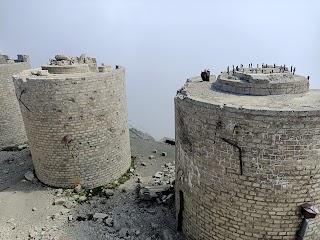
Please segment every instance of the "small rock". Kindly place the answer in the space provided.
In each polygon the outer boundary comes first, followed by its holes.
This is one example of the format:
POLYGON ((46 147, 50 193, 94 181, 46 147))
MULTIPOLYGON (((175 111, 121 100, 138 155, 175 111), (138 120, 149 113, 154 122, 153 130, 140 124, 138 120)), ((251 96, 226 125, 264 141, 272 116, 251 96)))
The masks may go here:
POLYGON ((21 144, 23 145, 18 145, 17 149, 20 151, 28 147, 28 144, 21 144))
POLYGON ((167 156, 167 152, 163 152, 162 151, 161 156, 167 156))
POLYGON ((72 221, 73 220, 73 216, 71 215, 68 216, 68 221, 72 221))
POLYGON ((37 232, 32 230, 32 231, 29 232, 29 237, 34 238, 37 236, 37 232))
POLYGON ((58 61, 65 60, 71 60, 69 56, 61 54, 59 55, 55 55, 55 59, 58 61))
POLYGON ((76 194, 72 197, 76 200, 79 199, 80 195, 76 194))
POLYGON ((153 176, 156 178, 161 178, 163 176, 163 172, 158 172, 153 176))
POLYGON ((137 183, 141 183, 141 178, 138 178, 137 181, 137 183))
POLYGON ((114 220, 113 218, 113 227, 116 228, 114 229, 118 231, 122 228, 120 223, 117 219, 116 217, 114 220))
POLYGON ((66 201, 63 205, 65 208, 70 209, 74 206, 74 205, 75 204, 70 201, 66 201))
POLYGON ((37 209, 38 208, 34 207, 33 206, 32 211, 37 211, 37 209))
POLYGON ((146 209, 147 213, 151 214, 155 214, 156 212, 156 210, 152 209, 147 209, 147 211, 146 209))
POLYGON ((151 223, 151 227, 154 231, 155 230, 160 227, 158 226, 160 225, 153 223, 151 223))
POLYGON ((149 159, 153 159, 154 157, 154 155, 150 155, 149 158, 149 159))
POLYGON ((95 213, 93 216, 93 218, 94 220, 99 219, 104 219, 108 217, 108 215, 104 213, 95 213))
POLYGON ((173 240, 173 238, 169 229, 165 229, 164 231, 163 229, 161 236, 162 234, 162 240, 173 240))
POLYGON ((62 209, 61 212, 62 215, 65 215, 70 212, 70 209, 62 209))
POLYGON ((136 230, 134 229, 130 229, 127 231, 127 235, 131 236, 135 236, 136 234, 136 230))
POLYGON ((132 173, 135 171, 134 168, 130 168, 129 172, 130 171, 132 173))
POLYGON ((165 199, 164 201, 167 201, 171 199, 172 197, 173 199, 174 194, 170 193, 165 199))
POLYGON ((33 172, 29 171, 26 173, 24 174, 26 175, 24 175, 26 179, 27 180, 31 182, 34 182, 35 180, 35 174, 34 176, 33 172))
POLYGON ((157 149, 155 149, 154 148, 153 153, 157 153, 157 149))
POLYGON ((109 198, 110 197, 114 195, 114 190, 110 189, 103 189, 103 191, 102 191, 105 195, 105 196, 109 198))
POLYGON ((138 236, 142 233, 141 232, 140 230, 136 230, 135 233, 136 236, 138 236))
POLYGON ((55 214, 51 217, 53 220, 58 218, 60 215, 60 213, 57 213, 55 214))
POLYGON ((113 219, 109 217, 105 219, 104 222, 108 227, 112 227, 113 225, 113 219))
POLYGON ((127 236, 128 229, 127 228, 123 228, 119 231, 118 236, 121 238, 123 238, 127 236))
POLYGON ((66 201, 66 199, 64 198, 58 198, 54 200, 54 205, 63 205, 66 201))
POLYGON ((143 166, 146 166, 146 163, 145 162, 141 162, 142 167, 143 166))
POLYGON ((81 202, 83 202, 87 200, 87 197, 85 196, 80 196, 78 200, 81 202))

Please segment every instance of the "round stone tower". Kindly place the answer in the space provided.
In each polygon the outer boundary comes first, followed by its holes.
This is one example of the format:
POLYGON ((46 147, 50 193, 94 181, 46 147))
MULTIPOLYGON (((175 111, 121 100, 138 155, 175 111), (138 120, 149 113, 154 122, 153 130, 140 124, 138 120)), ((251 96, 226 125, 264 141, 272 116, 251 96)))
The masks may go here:
MULTIPOLYGON (((307 202, 320 206, 320 90, 309 90, 309 79, 295 74, 295 69, 283 66, 269 65, 253 68, 251 64, 249 68, 239 67, 223 72, 216 80, 213 75, 210 82, 202 81, 200 77, 189 78, 182 89, 178 91, 175 100, 176 144, 176 200, 178 229, 183 231, 189 239, 246 240, 269 239, 295 239, 302 222, 301 215, 301 205, 307 202)), ((320 216, 309 220, 304 240, 320 239, 320 216)))
POLYGON ((8 59, 10 58, 6 55, 0 55, 0 113, 0 149, 6 147, 23 143, 27 141, 25 130, 21 114, 17 98, 14 86, 12 76, 21 72, 24 70, 31 68, 29 57, 25 55, 19 55, 17 60, 8 59))
POLYGON ((14 79, 16 90, 21 99, 20 106, 25 125, 36 174, 40 181, 50 186, 67 188, 79 184, 87 188, 91 188, 103 185, 117 179, 129 169, 131 160, 125 88, 125 68, 117 66, 115 70, 108 66, 102 66, 97 69, 96 60, 83 55, 74 58, 63 55, 56 55, 55 59, 40 69, 25 71, 14 79))

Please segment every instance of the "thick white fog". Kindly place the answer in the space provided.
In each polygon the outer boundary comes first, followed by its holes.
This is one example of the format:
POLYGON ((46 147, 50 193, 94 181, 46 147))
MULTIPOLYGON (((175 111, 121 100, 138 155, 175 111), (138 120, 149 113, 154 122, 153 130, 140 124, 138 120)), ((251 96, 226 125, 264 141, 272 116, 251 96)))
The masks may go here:
POLYGON ((261 1, 247 0, 201 0, 197 1, 181 0, 164 0, 160 1, 148 0, 57 0, 51 1, 29 0, 0 0, 0 53, 14 57, 18 54, 26 54, 30 56, 33 67, 38 67, 60 53, 76 56, 84 53, 91 57, 96 57, 99 63, 110 65, 124 65, 128 71, 126 76, 129 123, 159 139, 165 136, 174 138, 174 97, 177 91, 185 82, 188 77, 199 75, 201 70, 208 67, 214 75, 234 64, 262 63, 294 65, 298 74, 310 76, 311 88, 320 88, 320 26, 320 1, 276 0, 261 1))

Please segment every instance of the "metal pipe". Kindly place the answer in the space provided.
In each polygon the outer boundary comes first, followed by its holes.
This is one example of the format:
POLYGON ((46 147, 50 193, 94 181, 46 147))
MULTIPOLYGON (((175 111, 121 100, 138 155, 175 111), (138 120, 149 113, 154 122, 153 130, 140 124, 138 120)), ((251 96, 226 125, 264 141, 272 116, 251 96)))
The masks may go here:
POLYGON ((303 218, 300 228, 297 234, 297 240, 303 240, 307 229, 308 227, 308 220, 305 218, 303 218))

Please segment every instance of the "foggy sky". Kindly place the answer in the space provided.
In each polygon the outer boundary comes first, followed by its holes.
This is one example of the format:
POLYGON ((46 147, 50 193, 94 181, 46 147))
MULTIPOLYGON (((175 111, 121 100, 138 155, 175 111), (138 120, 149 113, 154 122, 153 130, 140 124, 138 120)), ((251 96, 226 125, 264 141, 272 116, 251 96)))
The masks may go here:
POLYGON ((200 74, 201 70, 208 68, 217 75, 229 65, 256 63, 283 64, 296 66, 297 74, 310 76, 311 88, 320 88, 320 18, 319 14, 320 2, 316 0, 305 1, 293 0, 268 0, 263 1, 251 0, 193 0, 164 0, 160 1, 150 0, 49 0, 0 0, 0 53, 14 57, 18 54, 30 55, 32 67, 37 68, 59 53, 76 56, 84 53, 91 57, 96 57, 98 62, 108 65, 122 65, 126 67, 126 76, 129 123, 159 139, 165 136, 174 138, 174 106, 173 102, 176 92, 185 82, 187 78, 200 74))

